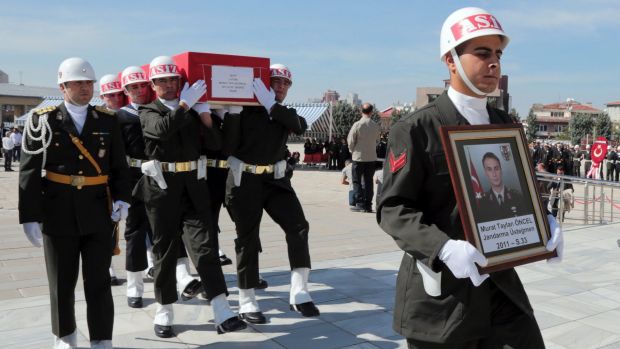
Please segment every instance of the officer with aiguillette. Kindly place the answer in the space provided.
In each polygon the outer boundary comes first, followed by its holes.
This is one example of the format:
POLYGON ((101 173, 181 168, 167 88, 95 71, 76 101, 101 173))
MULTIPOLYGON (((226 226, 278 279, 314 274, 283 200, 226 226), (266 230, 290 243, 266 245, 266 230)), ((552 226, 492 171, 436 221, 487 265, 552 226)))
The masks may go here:
POLYGON ((130 198, 129 174, 120 130, 114 113, 104 108, 88 105, 94 93, 93 84, 96 80, 92 65, 80 58, 69 58, 62 62, 58 71, 58 83, 64 96, 64 102, 58 106, 36 111, 27 120, 20 167, 19 192, 19 219, 29 240, 36 246, 43 244, 50 292, 52 330, 55 339, 54 348, 75 348, 77 344, 76 316, 74 306, 76 285, 81 260, 91 348, 112 348, 114 308, 108 269, 110 265, 112 244, 111 234, 113 225, 111 214, 118 217, 126 216, 130 198), (45 177, 40 176, 45 169, 45 177))

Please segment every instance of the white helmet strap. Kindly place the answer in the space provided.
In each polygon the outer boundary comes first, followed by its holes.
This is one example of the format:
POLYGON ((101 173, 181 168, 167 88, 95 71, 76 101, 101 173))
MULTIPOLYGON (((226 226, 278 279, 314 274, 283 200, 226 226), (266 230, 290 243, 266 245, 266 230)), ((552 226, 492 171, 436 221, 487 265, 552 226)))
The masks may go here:
POLYGON ((466 74, 461 64, 460 59, 454 47, 450 51, 457 69, 459 75, 469 89, 474 93, 480 96, 486 96, 490 93, 487 93, 483 92, 476 87, 474 85, 470 80, 466 74))

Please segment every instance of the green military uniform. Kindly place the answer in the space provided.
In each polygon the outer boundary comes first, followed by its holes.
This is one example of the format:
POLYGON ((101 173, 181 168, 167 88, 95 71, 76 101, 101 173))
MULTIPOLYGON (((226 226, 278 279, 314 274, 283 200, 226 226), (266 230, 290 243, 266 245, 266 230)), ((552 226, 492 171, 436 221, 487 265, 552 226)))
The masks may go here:
POLYGON ((525 214, 525 205, 521 193, 513 189, 504 186, 504 191, 502 194, 502 202, 500 203, 497 195, 491 189, 483 194, 483 196, 480 202, 480 207, 479 211, 481 214, 481 220, 491 220, 502 219, 519 216, 525 214))
MULTIPOLYGON (((231 170, 226 183, 226 204, 235 223, 237 235, 235 242, 237 261, 238 287, 242 289, 257 288, 259 284, 259 265, 258 256, 260 249, 259 231, 263 210, 285 231, 288 248, 288 256, 291 269, 311 267, 308 240, 309 225, 305 218, 302 208, 288 177, 275 178, 273 171, 260 174, 243 171, 239 187, 235 185, 231 170)), ((301 134, 308 128, 304 118, 298 115, 295 109, 286 107, 276 103, 269 114, 264 107, 244 107, 241 114, 228 114, 224 121, 224 132, 225 136, 224 151, 250 166, 255 165, 267 166, 272 165, 285 158, 286 144, 289 133, 301 134)))
MULTIPOLYGON (((154 279, 155 298, 159 304, 171 304, 177 300, 175 272, 181 237, 198 272, 209 299, 228 292, 219 260, 217 238, 215 230, 211 222, 208 190, 205 179, 197 179, 197 173, 195 169, 181 172, 162 172, 168 189, 161 189, 151 177, 143 176, 134 189, 134 195, 145 203, 146 211, 153 234, 154 243, 153 248, 155 272, 154 279)), ((203 144, 201 140, 206 139, 221 147, 221 139, 217 139, 217 133, 203 127, 197 113, 192 110, 186 111, 180 107, 171 110, 158 99, 152 103, 140 108, 140 120, 142 125, 145 145, 145 154, 148 159, 171 163, 194 161, 199 158, 203 144)))
MULTIPOLYGON (((507 344, 516 343, 513 348, 530 348, 543 347, 542 338, 526 293, 514 269, 491 273, 490 278, 478 287, 474 287, 469 279, 456 279, 448 268, 437 256, 444 244, 450 239, 464 240, 463 230, 439 132, 441 125, 468 125, 467 121, 458 111, 445 92, 433 102, 395 124, 390 132, 381 201, 377 210, 377 219, 382 229, 391 235, 404 253, 397 279, 393 329, 408 338, 410 347, 418 348, 455 348, 468 347, 477 348, 485 342, 499 337, 507 344), (441 296, 430 297, 424 290, 421 275, 416 266, 416 259, 437 272, 441 272, 441 296)), ((511 119, 505 112, 487 107, 491 124, 510 123, 511 119)))
MULTIPOLYGON (((19 223, 42 222, 43 241, 50 292, 53 334, 60 338, 70 334, 76 329, 74 306, 75 299, 74 292, 78 276, 81 256, 90 340, 110 340, 112 336, 114 310, 108 270, 111 259, 111 237, 112 227, 105 184, 77 186, 58 183, 41 176, 42 170, 68 176, 98 176, 97 171, 72 142, 69 133, 78 136, 84 146, 100 166, 103 174, 109 176, 108 182, 112 200, 130 201, 129 173, 120 131, 115 114, 103 108, 89 106, 83 130, 79 135, 64 103, 56 107, 35 111, 34 121, 37 125, 40 117, 46 113, 51 130, 51 143, 47 149, 47 161, 42 169, 42 154, 23 153, 20 165, 19 192, 19 223)), ((25 139, 27 149, 41 149, 41 142, 34 142, 30 139, 25 139)))

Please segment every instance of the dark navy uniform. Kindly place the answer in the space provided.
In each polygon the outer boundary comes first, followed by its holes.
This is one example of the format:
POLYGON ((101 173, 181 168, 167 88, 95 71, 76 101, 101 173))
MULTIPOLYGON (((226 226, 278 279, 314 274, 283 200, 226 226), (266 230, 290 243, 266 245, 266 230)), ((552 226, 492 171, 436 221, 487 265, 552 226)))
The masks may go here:
POLYGON ((614 179, 614 173, 618 156, 616 152, 612 149, 610 149, 607 154, 606 157, 607 162, 606 165, 606 180, 611 181, 615 180, 614 179))
MULTIPOLYGON (((143 176, 134 189, 134 194, 145 203, 146 211, 153 233, 154 242, 153 249, 155 260, 155 297, 159 304, 171 304, 177 300, 175 272, 178 253, 181 244, 180 235, 199 274, 208 299, 223 294, 228 295, 227 289, 218 256, 217 236, 210 220, 208 188, 204 179, 197 180, 197 171, 189 169, 177 172, 162 172, 168 188, 162 190, 151 177, 143 176)), ((186 111, 181 107, 171 110, 157 99, 153 103, 140 107, 140 117, 145 143, 145 154, 147 158, 170 163, 178 163, 196 161, 200 156, 202 145, 201 130, 204 130, 197 113, 192 110, 186 111)))
MULTIPOLYGON (((137 272, 145 270, 148 266, 146 255, 147 248, 146 241, 147 237, 152 242, 152 235, 143 202, 133 196, 125 224, 126 256, 126 270, 132 272, 137 272)), ((130 104, 120 109, 117 113, 119 122, 121 128, 127 157, 130 159, 131 185, 133 189, 142 176, 139 160, 146 160, 146 156, 144 152, 144 141, 138 111, 130 104)))
MULTIPOLYGON (((78 134, 75 125, 64 104, 34 113, 36 124, 41 114, 47 114, 52 135, 51 143, 47 149, 47 161, 42 169, 42 153, 34 155, 23 152, 20 165, 19 194, 19 222, 42 222, 43 240, 52 311, 52 333, 60 338, 73 333, 76 328, 74 306, 76 285, 81 257, 85 296, 88 308, 87 315, 90 341, 112 339, 114 309, 108 270, 111 260, 111 233, 113 225, 110 215, 106 185, 80 185, 79 176, 97 177, 98 173, 94 167, 72 142, 69 133, 79 138, 82 144, 94 158, 100 167, 103 175, 107 175, 112 200, 130 201, 130 182, 121 133, 115 115, 103 108, 89 106, 82 132, 78 134), (40 176, 43 170, 61 177, 74 176, 74 185, 59 183, 40 176)), ((24 139, 28 149, 39 149, 42 143, 24 139)))
MULTIPOLYGON (((476 288, 469 279, 456 279, 448 268, 437 256, 444 244, 450 239, 465 240, 463 230, 439 132, 440 125, 468 125, 467 121, 458 111, 445 92, 431 103, 395 124, 390 131, 387 156, 394 158, 384 166, 384 179, 381 198, 377 212, 377 219, 382 229, 392 237, 404 252, 397 280, 393 329, 411 340, 427 343, 431 348, 461 348, 456 343, 469 344, 476 349, 481 341, 493 341, 492 334, 502 338, 503 343, 510 344, 515 348, 543 348, 544 344, 526 293, 516 272, 513 268, 489 274, 491 278, 476 288), (441 296, 431 297, 424 291, 422 277, 416 266, 416 259, 437 272, 441 272, 441 296)), ((503 111, 487 107, 491 124, 511 123, 510 117, 503 111)))
MULTIPOLYGON (((237 237, 235 244, 237 259, 238 287, 243 289, 256 288, 259 282, 258 266, 258 255, 260 248, 259 231, 263 210, 285 231, 288 248, 288 254, 291 269, 300 268, 311 268, 308 241, 309 225, 305 218, 303 210, 288 177, 275 179, 273 171, 260 174, 242 171, 240 186, 235 186, 232 169, 226 182, 226 202, 236 226, 237 237)), ((224 121, 224 151, 249 165, 269 166, 283 160, 289 133, 302 134, 307 128, 306 120, 293 109, 275 103, 270 114, 264 107, 244 107, 241 114, 228 114, 224 121)))
POLYGON ((519 216, 524 214, 524 207, 525 205, 521 193, 515 190, 505 187, 502 196, 501 204, 497 195, 491 189, 484 193, 482 200, 480 202, 480 212, 483 220, 493 220, 519 216))

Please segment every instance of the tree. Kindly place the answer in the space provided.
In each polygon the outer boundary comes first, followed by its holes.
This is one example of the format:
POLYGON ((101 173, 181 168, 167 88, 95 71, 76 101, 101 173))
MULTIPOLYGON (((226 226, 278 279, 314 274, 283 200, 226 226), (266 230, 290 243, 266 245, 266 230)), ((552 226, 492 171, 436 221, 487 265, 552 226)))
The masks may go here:
POLYGON ((515 108, 511 108, 509 113, 508 113, 510 117, 511 117, 514 122, 521 122, 519 115, 516 109, 515 108))
POLYGON ((394 109, 391 116, 391 125, 393 125, 401 119, 414 112, 416 110, 415 109, 408 105, 407 105, 400 109, 398 109, 394 108, 394 109))
POLYGON ((581 140, 587 136, 587 135, 592 133, 594 122, 591 116, 581 113, 573 113, 573 114, 569 123, 570 137, 572 144, 580 144, 581 140))
POLYGON ((526 121, 527 123, 527 132, 526 134, 528 142, 533 142, 536 138, 536 134, 538 130, 538 123, 536 119, 536 116, 532 108, 530 108, 526 121))
POLYGON ((336 134, 347 135, 352 125, 360 118, 361 112, 360 107, 353 107, 347 103, 343 101, 339 101, 334 103, 332 111, 333 113, 333 117, 334 133, 336 134))
POLYGON ((604 136, 608 141, 611 137, 612 133, 612 123, 610 118, 608 114, 606 113, 602 113, 604 114, 600 114, 595 118, 594 125, 596 127, 597 135, 600 136, 604 136))

